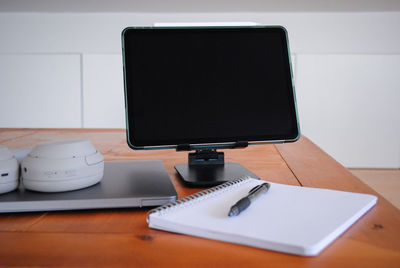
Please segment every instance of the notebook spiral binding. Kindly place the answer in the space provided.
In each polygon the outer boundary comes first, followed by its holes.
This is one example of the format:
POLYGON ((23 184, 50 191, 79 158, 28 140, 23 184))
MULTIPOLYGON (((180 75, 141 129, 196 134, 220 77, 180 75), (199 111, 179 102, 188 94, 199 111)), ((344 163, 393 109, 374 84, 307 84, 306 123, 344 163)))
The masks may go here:
POLYGON ((150 214, 159 212, 170 209, 174 207, 180 206, 183 204, 197 200, 199 198, 204 197, 217 192, 234 185, 238 185, 244 182, 249 179, 251 178, 249 177, 245 177, 241 178, 235 179, 213 187, 193 194, 173 202, 168 203, 159 207, 153 209, 148 212, 146 218, 148 223, 150 214))

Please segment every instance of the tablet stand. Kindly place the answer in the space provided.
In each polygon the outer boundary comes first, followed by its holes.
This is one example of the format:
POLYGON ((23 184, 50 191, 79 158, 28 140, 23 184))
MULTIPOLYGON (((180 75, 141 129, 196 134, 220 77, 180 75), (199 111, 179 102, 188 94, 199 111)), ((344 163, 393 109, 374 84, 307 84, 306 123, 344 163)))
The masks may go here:
MULTIPOLYGON (((243 166, 237 163, 224 161, 224 152, 217 152, 215 148, 208 148, 206 149, 197 149, 195 153, 189 153, 188 158, 188 164, 181 164, 175 165, 175 168, 186 185, 190 187, 205 187, 214 186, 230 180, 249 176, 255 178, 259 178, 256 175, 243 166)), ((237 143, 231 148, 247 147, 247 142, 237 143)), ((182 145, 177 148, 178 151, 185 150, 190 150, 190 145, 182 145)))

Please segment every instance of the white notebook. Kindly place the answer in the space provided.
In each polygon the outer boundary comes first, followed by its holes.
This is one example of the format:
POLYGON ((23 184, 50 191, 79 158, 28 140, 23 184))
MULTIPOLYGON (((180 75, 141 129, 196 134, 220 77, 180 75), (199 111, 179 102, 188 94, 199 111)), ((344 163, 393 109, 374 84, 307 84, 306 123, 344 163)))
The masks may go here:
POLYGON ((241 178, 197 193, 174 202, 151 210, 147 216, 149 227, 162 230, 240 244, 282 252, 306 256, 315 256, 348 228, 372 207, 377 203, 377 197, 372 195, 346 192, 333 190, 295 186, 272 183, 268 192, 259 197, 245 210, 236 216, 228 217, 228 213, 232 205, 242 198, 246 196, 251 189, 265 181, 249 178, 241 178))

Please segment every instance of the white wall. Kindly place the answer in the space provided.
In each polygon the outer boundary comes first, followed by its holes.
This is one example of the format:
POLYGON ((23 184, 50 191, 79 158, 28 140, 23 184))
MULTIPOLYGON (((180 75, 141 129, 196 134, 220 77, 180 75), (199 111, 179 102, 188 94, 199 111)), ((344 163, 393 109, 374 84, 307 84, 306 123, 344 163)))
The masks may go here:
POLYGON ((294 71, 302 132, 344 165, 350 167, 367 167, 400 168, 400 108, 397 104, 400 100, 399 64, 400 58, 400 12, 379 12, 375 13, 98 13, 0 13, 0 127, 98 127, 105 128, 124 127, 124 111, 120 35, 123 27, 137 25, 151 25, 156 22, 243 21, 254 21, 264 24, 285 26, 288 30, 292 56, 295 62, 294 71))

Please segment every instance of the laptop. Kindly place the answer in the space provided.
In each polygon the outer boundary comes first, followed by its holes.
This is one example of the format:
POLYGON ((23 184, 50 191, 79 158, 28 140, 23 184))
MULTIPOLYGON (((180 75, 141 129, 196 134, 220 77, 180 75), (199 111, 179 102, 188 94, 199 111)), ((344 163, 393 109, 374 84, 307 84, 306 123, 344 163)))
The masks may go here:
POLYGON ((6 194, 0 195, 0 213, 15 212, 47 211, 66 210, 100 209, 145 207, 162 205, 176 200, 177 193, 161 160, 142 160, 138 161, 105 161, 103 180, 97 184, 93 186, 79 190, 73 191, 54 193, 45 193, 32 191, 24 189, 22 183, 17 190, 6 194))

